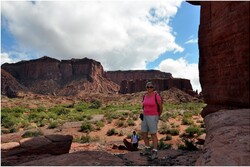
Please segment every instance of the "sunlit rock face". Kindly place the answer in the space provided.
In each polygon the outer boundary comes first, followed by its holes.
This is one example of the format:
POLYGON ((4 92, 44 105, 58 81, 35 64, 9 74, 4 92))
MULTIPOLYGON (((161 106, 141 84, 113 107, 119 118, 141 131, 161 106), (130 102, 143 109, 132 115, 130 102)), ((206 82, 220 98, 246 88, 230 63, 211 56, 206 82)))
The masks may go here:
POLYGON ((200 81, 205 102, 209 105, 202 111, 202 116, 204 117, 210 113, 216 112, 220 109, 249 108, 249 18, 249 2, 219 2, 213 1, 211 2, 200 2, 201 7, 199 33, 199 69, 200 81))
POLYGON ((205 102, 207 105, 203 110, 201 114, 204 118, 206 129, 206 135, 203 153, 195 164, 199 166, 208 166, 212 165, 219 166, 237 166, 250 165, 250 120, 249 97, 249 10, 250 2, 219 2, 215 1, 209 2, 199 1, 201 2, 189 3, 196 5, 201 5, 199 35, 199 69, 200 81, 205 102))
MULTIPOLYGON (((63 60, 61 61, 46 56, 39 59, 31 60, 27 61, 23 61, 16 63, 10 64, 6 63, 1 66, 2 69, 8 73, 21 85, 26 88, 30 91, 34 93, 45 94, 49 94, 51 93, 59 95, 75 95, 79 94, 83 92, 88 93, 94 92, 95 93, 115 93, 119 91, 119 86, 113 82, 107 79, 104 75, 104 71, 101 63, 91 59, 86 58, 80 59, 63 60)), ((7 80, 3 80, 4 82, 2 83, 3 87, 7 80)))
POLYGON ((155 85, 155 89, 158 91, 170 90, 169 89, 174 87, 186 92, 187 93, 193 96, 197 96, 197 93, 193 91, 193 89, 190 80, 182 78, 173 78, 172 74, 170 73, 162 72, 158 70, 130 70, 128 71, 107 71, 105 74, 109 79, 116 83, 120 85, 120 89, 119 92, 123 94, 130 93, 140 92, 146 90, 145 86, 148 81, 150 81, 155 85))
POLYGON ((250 165, 250 131, 249 125, 250 123, 250 109, 239 109, 235 110, 221 110, 215 113, 210 114, 205 117, 206 133, 205 146, 204 144, 203 153, 199 158, 196 163, 197 166, 246 166, 250 165))

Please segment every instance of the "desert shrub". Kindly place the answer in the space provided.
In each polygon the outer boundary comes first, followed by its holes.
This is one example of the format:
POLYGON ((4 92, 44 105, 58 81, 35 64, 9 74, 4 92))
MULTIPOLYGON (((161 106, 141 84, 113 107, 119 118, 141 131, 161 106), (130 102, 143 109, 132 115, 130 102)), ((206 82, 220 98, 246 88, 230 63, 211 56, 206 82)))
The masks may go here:
POLYGON ((31 122, 36 122, 39 118, 39 114, 35 112, 33 112, 28 115, 28 120, 31 122))
POLYGON ((16 127, 12 127, 11 129, 10 127, 10 133, 14 133, 19 131, 18 130, 16 127))
POLYGON ((44 127, 46 124, 46 120, 40 120, 36 123, 38 127, 44 127))
POLYGON ((21 119, 19 125, 20 128, 24 128, 28 127, 30 123, 29 122, 27 119, 21 119))
POLYGON ((83 122, 80 128, 81 133, 82 132, 87 132, 85 133, 92 131, 93 129, 93 125, 92 127, 91 123, 87 122, 83 122))
POLYGON ((23 138, 27 138, 32 137, 42 136, 44 134, 39 130, 37 131, 26 131, 22 136, 23 138))
POLYGON ((133 121, 134 121, 138 120, 139 116, 138 114, 133 114, 131 117, 133 121))
POLYGON ((74 138, 73 140, 74 142, 83 143, 87 143, 100 141, 100 138, 98 136, 92 137, 87 134, 86 135, 82 135, 82 136, 78 138, 74 138))
POLYGON ((62 108, 57 111, 57 115, 68 115, 69 114, 71 110, 67 108, 62 108))
POLYGON ((75 110, 79 112, 80 112, 84 111, 85 107, 79 106, 75 106, 75 110))
POLYGON ((172 144, 164 143, 161 139, 158 143, 158 149, 161 150, 170 149, 172 146, 172 144))
POLYGON ((193 112, 187 111, 185 113, 184 111, 183 117, 186 118, 193 118, 191 117, 195 114, 193 112))
POLYGON ((91 137, 87 134, 86 135, 82 135, 80 139, 80 143, 89 143, 91 141, 91 137))
POLYGON ((165 140, 167 140, 165 141, 172 140, 172 136, 170 135, 166 135, 165 140))
POLYGON ((96 142, 100 141, 100 137, 99 136, 95 136, 91 138, 91 140, 92 142, 96 142))
POLYGON ((125 127, 126 125, 124 121, 118 120, 115 124, 116 126, 121 127, 125 127))
POLYGON ((200 123, 201 123, 202 125, 203 121, 204 120, 198 120, 195 122, 200 123))
POLYGON ((46 110, 46 108, 42 107, 40 107, 36 109, 38 113, 39 112, 45 112, 46 110))
POLYGON ((160 121, 161 119, 164 123, 165 122, 171 117, 171 114, 168 112, 164 112, 160 117, 160 121))
POLYGON ((105 114, 104 117, 105 117, 109 120, 118 119, 120 115, 120 113, 109 112, 105 114))
POLYGON ((91 120, 93 117, 90 115, 86 116, 87 121, 88 120, 91 120))
POLYGON ((189 134, 190 137, 193 137, 195 133, 196 134, 201 135, 202 133, 199 127, 197 126, 192 125, 188 127, 188 128, 184 131, 189 134))
POLYGON ((97 130, 101 130, 102 127, 104 127, 104 125, 103 121, 97 121, 96 123, 95 121, 96 129, 97 130))
POLYGON ((2 120, 1 125, 6 128, 10 128, 8 129, 14 128, 17 123, 18 125, 19 119, 9 114, 10 115, 5 116, 2 120))
POLYGON ((116 135, 117 133, 117 131, 113 128, 111 129, 109 129, 106 134, 108 136, 116 135))
POLYGON ((131 119, 127 119, 129 120, 127 122, 129 126, 135 126, 135 122, 131 119))
POLYGON ((174 136, 179 135, 180 130, 177 128, 172 128, 166 132, 168 133, 166 134, 170 134, 174 136))
POLYGON ((191 118, 183 117, 182 121, 182 125, 193 125, 194 123, 192 119, 191 118))
POLYGON ((173 123, 171 123, 171 128, 179 128, 180 125, 173 123))
POLYGON ((92 109, 97 109, 101 107, 101 101, 97 100, 92 100, 90 105, 89 108, 92 109))
POLYGON ((169 132, 169 128, 167 124, 161 124, 161 125, 158 131, 160 134, 167 134, 169 132))
POLYGON ((56 113, 52 112, 48 112, 48 114, 47 114, 49 119, 54 120, 56 120, 58 116, 57 117, 56 113))
POLYGON ((53 107, 49 109, 48 110, 48 111, 57 115, 58 116, 62 115, 66 115, 69 114, 69 113, 71 110, 62 106, 56 106, 54 107, 53 107))
POLYGON ((120 130, 118 134, 118 136, 123 136, 124 134, 122 130, 120 130))
POLYGON ((53 129, 58 127, 58 122, 56 121, 51 121, 48 126, 48 129, 53 129))
POLYGON ((82 113, 76 112, 71 112, 67 115, 67 119, 70 121, 83 121, 87 116, 82 113))
POLYGON ((10 133, 10 130, 9 129, 5 129, 1 128, 1 134, 6 134, 10 133))
POLYGON ((77 112, 81 112, 88 108, 88 107, 87 103, 86 103, 82 101, 81 101, 76 104, 74 104, 74 107, 77 112))
POLYGON ((17 108, 13 108, 12 111, 14 113, 21 113, 21 114, 25 112, 26 110, 26 109, 18 107, 17 108))

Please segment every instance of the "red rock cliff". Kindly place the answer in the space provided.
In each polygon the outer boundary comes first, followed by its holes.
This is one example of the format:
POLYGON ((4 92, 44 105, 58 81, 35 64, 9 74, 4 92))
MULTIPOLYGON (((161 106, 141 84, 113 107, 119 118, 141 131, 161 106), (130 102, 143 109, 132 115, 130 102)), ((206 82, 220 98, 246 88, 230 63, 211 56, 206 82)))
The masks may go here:
POLYGON ((64 60, 61 61, 47 57, 43 57, 35 60, 26 61, 22 61, 17 63, 11 64, 3 64, 2 68, 11 74, 18 82, 26 87, 31 91, 35 93, 39 93, 43 94, 54 93, 61 95, 75 95, 81 92, 88 93, 98 93, 96 92, 102 93, 117 92, 120 86, 107 79, 104 75, 103 67, 99 62, 86 58, 82 59, 78 59, 64 60))
POLYGON ((201 11, 199 33, 199 67, 200 81, 205 102, 209 105, 202 111, 202 116, 204 117, 208 114, 216 111, 222 108, 228 109, 233 108, 249 108, 249 40, 250 36, 249 31, 249 2, 200 2, 201 6, 201 11))
POLYGON ((149 79, 147 80, 158 78, 164 78, 168 79, 169 78, 173 78, 171 73, 168 73, 162 72, 158 70, 129 70, 127 71, 108 71, 105 73, 107 77, 108 78, 118 84, 122 84, 120 83, 124 80, 131 81, 129 80, 144 79, 149 79))
POLYGON ((120 90, 119 92, 124 94, 127 93, 132 93, 136 92, 145 91, 145 85, 148 81, 152 81, 156 87, 157 90, 160 91, 167 90, 173 87, 175 87, 188 93, 194 96, 198 94, 194 93, 192 87, 190 80, 177 78, 173 78, 171 73, 168 73, 162 72, 158 70, 130 70, 128 71, 109 71, 105 73, 108 78, 113 81, 120 85, 120 90))

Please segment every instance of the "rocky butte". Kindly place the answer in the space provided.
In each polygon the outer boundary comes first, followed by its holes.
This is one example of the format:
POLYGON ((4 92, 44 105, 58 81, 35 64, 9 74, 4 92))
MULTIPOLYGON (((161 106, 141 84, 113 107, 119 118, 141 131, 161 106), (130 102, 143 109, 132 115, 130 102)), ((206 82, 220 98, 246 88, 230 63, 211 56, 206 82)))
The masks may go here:
POLYGON ((156 85, 156 89, 159 91, 168 90, 173 87, 177 88, 189 94, 194 96, 198 94, 193 91, 190 81, 191 80, 178 78, 173 78, 172 74, 170 73, 162 72, 158 70, 129 70, 127 71, 110 71, 106 72, 106 76, 111 80, 120 85, 120 90, 119 92, 123 94, 136 92, 145 91, 145 84, 147 81, 151 81, 156 85))
MULTIPOLYGON (((47 94, 52 93, 58 95, 63 95, 67 96, 72 95, 76 95, 84 91, 84 93, 98 92, 101 93, 116 93, 119 89, 120 86, 104 77, 104 73, 102 65, 98 62, 94 60, 86 58, 79 59, 64 60, 60 61, 46 56, 39 59, 32 60, 28 61, 23 61, 16 63, 10 64, 6 63, 2 65, 2 68, 5 73, 9 73, 18 83, 28 90, 35 93, 42 94, 47 94)), ((2 93, 6 93, 6 85, 5 83, 10 81, 4 79, 5 75, 2 75, 2 93)), ((19 90, 13 85, 8 85, 17 91, 19 90)))
POLYGON ((10 64, 6 63, 2 65, 2 86, 1 88, 2 94, 8 94, 10 98, 14 94, 9 92, 22 91, 26 91, 28 90, 34 93, 43 94, 49 94, 69 96, 70 95, 79 95, 83 93, 119 93, 131 93, 145 91, 145 84, 149 79, 159 86, 156 88, 161 91, 170 89, 171 87, 175 87, 188 93, 195 95, 191 85, 190 80, 184 79, 173 78, 171 74, 155 70, 113 71, 104 72, 103 68, 100 62, 88 58, 65 60, 60 61, 46 56, 38 59, 26 61, 10 64))

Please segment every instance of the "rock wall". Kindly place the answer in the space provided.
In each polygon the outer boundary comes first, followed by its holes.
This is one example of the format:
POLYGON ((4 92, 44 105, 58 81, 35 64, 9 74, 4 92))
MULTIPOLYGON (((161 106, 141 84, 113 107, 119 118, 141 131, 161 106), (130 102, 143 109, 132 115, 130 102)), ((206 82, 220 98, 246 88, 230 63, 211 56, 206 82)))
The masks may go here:
POLYGON ((43 94, 54 93, 61 95, 75 95, 83 91, 86 93, 94 92, 95 93, 99 92, 102 93, 118 92, 119 86, 106 78, 104 75, 103 66, 98 62, 87 58, 79 59, 64 60, 60 61, 46 56, 39 59, 27 61, 22 61, 17 63, 9 64, 7 63, 2 65, 2 69, 3 69, 9 73, 22 85, 32 92, 37 93, 43 94))
POLYGON ((200 81, 205 102, 207 105, 200 114, 204 117, 206 129, 206 137, 202 155, 197 160, 196 165, 201 166, 244 166, 250 165, 250 128, 249 89, 249 22, 249 14, 250 2, 246 1, 237 2, 235 1, 206 1, 192 2, 188 2, 195 5, 200 4, 201 8, 199 32, 199 69, 200 81))
POLYGON ((250 39, 249 30, 249 2, 218 2, 214 1, 210 2, 204 2, 200 1, 201 9, 199 32, 199 69, 200 81, 205 102, 207 103, 207 107, 202 112, 202 116, 204 117, 210 113, 218 111, 219 109, 242 108, 249 108, 249 37, 250 39))
MULTIPOLYGON (((167 79, 163 78, 159 79, 153 79, 149 80, 152 81, 155 86, 155 89, 158 91, 170 90, 169 89, 174 87, 184 91, 190 94, 195 95, 196 95, 193 91, 192 86, 190 82, 191 81, 187 79, 171 78, 167 79)), ((145 86, 148 81, 147 79, 139 79, 141 80, 135 79, 137 80, 123 80, 120 85, 120 93, 124 94, 129 93, 139 92, 144 91, 146 90, 145 86)))
POLYGON ((156 90, 161 91, 167 90, 173 87, 177 88, 184 91, 193 96, 197 96, 197 93, 193 91, 192 86, 190 82, 190 80, 186 79, 177 78, 173 78, 172 74, 159 71, 160 70, 131 70, 129 71, 109 71, 105 73, 105 74, 108 78, 114 82, 115 82, 120 85, 120 90, 119 92, 123 94, 129 93, 133 93, 143 91, 145 91, 145 85, 148 81, 152 81, 154 84, 156 88, 156 90))
POLYGON ((27 91, 27 88, 21 85, 12 75, 5 71, 6 70, 1 69, 1 92, 2 94, 7 96, 10 97, 14 97, 18 94, 16 93, 21 90, 22 91, 27 91), (14 93, 15 95, 12 94, 14 93))
POLYGON ((195 165, 200 166, 250 166, 250 130, 249 126, 250 114, 250 109, 239 109, 237 110, 221 110, 218 112, 207 115, 204 120, 206 127, 206 135, 205 144, 203 149, 203 153, 197 161, 195 165))
POLYGON ((118 84, 122 84, 120 83, 125 80, 130 81, 130 80, 147 79, 149 80, 159 78, 164 78, 168 79, 169 78, 173 78, 171 73, 168 73, 162 72, 158 70, 130 70, 126 71, 109 71, 105 72, 106 77, 118 84))

